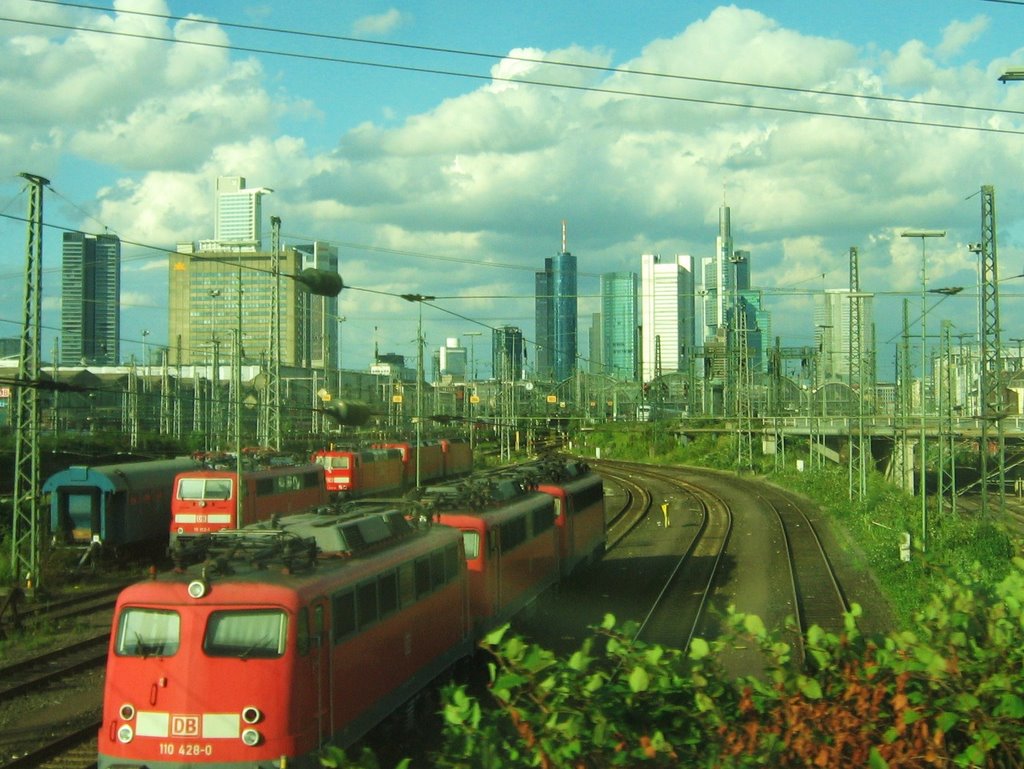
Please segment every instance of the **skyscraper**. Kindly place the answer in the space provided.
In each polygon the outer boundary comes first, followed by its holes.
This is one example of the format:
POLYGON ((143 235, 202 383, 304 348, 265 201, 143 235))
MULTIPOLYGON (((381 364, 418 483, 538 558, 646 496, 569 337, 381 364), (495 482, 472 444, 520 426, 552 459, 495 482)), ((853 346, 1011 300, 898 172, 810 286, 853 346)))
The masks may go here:
POLYGON ((120 351, 120 239, 114 235, 90 235, 78 232, 64 232, 63 237, 62 266, 61 345, 60 358, 62 365, 115 365, 119 363, 120 351))
POLYGON ((686 360, 693 354, 694 334, 694 280, 691 255, 678 255, 672 260, 663 262, 660 255, 645 254, 641 257, 640 300, 641 323, 642 379, 645 383, 666 372, 687 370, 686 360))
POLYGON ((544 271, 536 273, 535 289, 536 329, 538 348, 536 366, 537 377, 558 382, 567 378, 575 372, 577 365, 577 309, 577 258, 567 250, 565 221, 562 225, 562 251, 552 258, 546 258, 544 271))
POLYGON ((273 191, 267 187, 245 188, 245 177, 218 177, 215 190, 215 228, 213 242, 204 241, 201 250, 236 251, 262 251, 262 196, 273 191))
POLYGON ((635 381, 637 376, 639 309, 639 276, 632 272, 614 272, 601 275, 600 281, 602 332, 602 372, 616 379, 624 381, 635 381))
MULTIPOLYGON (((819 383, 830 381, 848 381, 851 369, 851 339, 852 295, 849 289, 828 289, 822 294, 816 296, 814 316, 815 328, 815 340, 820 353, 820 360, 817 368, 819 383)), ((873 347, 870 331, 873 321, 873 295, 860 293, 860 310, 861 328, 859 336, 861 341, 860 361, 870 360, 870 352, 873 347)))
POLYGON ((492 367, 493 377, 499 381, 513 381, 525 378, 525 350, 522 332, 518 327, 504 326, 493 330, 492 337, 492 367))
POLYGON ((735 301, 734 291, 742 291, 750 288, 750 251, 734 251, 731 229, 731 214, 728 206, 722 205, 719 212, 719 233, 716 239, 716 253, 714 257, 704 257, 701 261, 702 302, 701 317, 703 339, 707 340, 716 338, 717 329, 726 325, 729 309, 735 301))
MULTIPOLYGON (((338 327, 339 309, 339 298, 300 293, 298 297, 301 303, 300 313, 309 319, 305 330, 299 357, 303 366, 318 368, 338 368, 340 350, 339 343, 340 331, 338 327)), ((309 244, 304 244, 293 246, 301 258, 299 269, 316 269, 335 273, 339 271, 338 247, 319 241, 309 244)))

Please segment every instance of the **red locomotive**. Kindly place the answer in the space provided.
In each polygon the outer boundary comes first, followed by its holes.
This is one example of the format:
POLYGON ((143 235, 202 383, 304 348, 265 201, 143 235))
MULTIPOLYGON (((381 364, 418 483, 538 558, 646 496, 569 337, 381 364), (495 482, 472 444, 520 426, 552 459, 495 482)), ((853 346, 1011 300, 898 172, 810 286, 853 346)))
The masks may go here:
POLYGON ((532 488, 521 474, 505 473, 476 474, 458 485, 427 487, 422 500, 434 520, 462 532, 469 573, 470 607, 477 634, 482 634, 506 621, 546 589, 558 581, 560 574, 559 545, 553 498, 532 488))
POLYGON ((406 487, 412 487, 427 482, 445 478, 445 470, 443 446, 441 441, 391 441, 374 443, 372 448, 396 449, 400 451, 403 463, 403 482, 406 487))
POLYGON ((203 565, 164 574, 125 589, 117 600, 105 684, 103 721, 98 736, 99 768, 138 766, 161 768, 317 766, 316 751, 329 742, 349 745, 472 649, 467 602, 467 574, 460 533, 445 526, 414 526, 400 513, 382 508, 369 514, 364 511, 329 521, 299 515, 283 529, 226 531, 206 537, 210 550, 203 565))
POLYGON ((567 576, 583 564, 598 560, 603 556, 606 539, 606 519, 603 483, 601 476, 591 471, 590 466, 581 460, 549 458, 524 467, 536 484, 538 490, 555 498, 556 524, 559 534, 560 556, 563 576, 567 576))
POLYGON ((106 678, 103 723, 99 735, 99 769, 147 766, 157 769, 254 769, 258 767, 315 766, 317 749, 329 743, 348 747, 456 662, 470 655, 481 635, 504 622, 559 579, 563 572, 559 518, 587 520, 586 525, 565 525, 563 530, 579 537, 566 552, 597 551, 590 519, 604 502, 590 473, 562 468, 560 480, 544 480, 547 492, 537 491, 537 468, 482 472, 452 484, 423 488, 420 501, 407 500, 401 513, 389 501, 349 500, 332 513, 299 514, 195 538, 179 554, 190 565, 123 590, 115 611, 106 678))
POLYGON ((417 474, 421 483, 456 478, 470 473, 473 468, 473 450, 466 441, 443 439, 438 441, 417 443, 406 441, 383 442, 375 443, 370 449, 340 448, 323 449, 313 453, 311 460, 324 467, 328 492, 336 499, 348 499, 392 493, 417 486, 417 474))
POLYGON ((203 468, 180 473, 175 477, 171 509, 170 541, 172 545, 177 541, 278 516, 303 512, 329 503, 322 466, 313 463, 297 464, 290 458, 251 450, 243 454, 240 485, 236 458, 232 455, 202 455, 203 468), (238 506, 239 484, 241 488, 241 511, 238 506))
POLYGON ((396 492, 403 488, 405 467, 400 450, 394 449, 325 449, 313 453, 311 460, 324 468, 326 488, 333 497, 340 499, 396 492))

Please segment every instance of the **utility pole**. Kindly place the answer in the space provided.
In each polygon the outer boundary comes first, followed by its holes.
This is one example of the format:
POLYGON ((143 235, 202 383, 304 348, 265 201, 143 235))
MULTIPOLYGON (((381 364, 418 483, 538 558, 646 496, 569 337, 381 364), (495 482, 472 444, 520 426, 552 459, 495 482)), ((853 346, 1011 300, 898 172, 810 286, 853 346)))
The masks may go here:
POLYGON ((15 472, 12 505, 13 509, 11 561, 15 583, 23 583, 28 590, 41 584, 40 563, 44 537, 38 493, 40 468, 39 436, 40 420, 38 389, 40 366, 39 348, 41 325, 43 189, 50 182, 43 177, 22 172, 29 185, 29 194, 26 254, 26 271, 23 324, 19 358, 18 385, 15 389, 16 421, 15 472))

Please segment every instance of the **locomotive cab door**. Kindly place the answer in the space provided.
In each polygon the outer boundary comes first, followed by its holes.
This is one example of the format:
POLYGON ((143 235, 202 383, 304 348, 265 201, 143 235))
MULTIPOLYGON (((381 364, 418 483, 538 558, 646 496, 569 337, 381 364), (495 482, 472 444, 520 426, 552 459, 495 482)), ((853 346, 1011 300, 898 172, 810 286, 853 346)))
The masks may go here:
POLYGON ((310 606, 310 653, 316 700, 316 715, 319 743, 321 748, 329 742, 333 731, 333 715, 330 711, 332 672, 330 668, 330 653, 331 643, 326 624, 327 610, 326 597, 317 597, 310 606))

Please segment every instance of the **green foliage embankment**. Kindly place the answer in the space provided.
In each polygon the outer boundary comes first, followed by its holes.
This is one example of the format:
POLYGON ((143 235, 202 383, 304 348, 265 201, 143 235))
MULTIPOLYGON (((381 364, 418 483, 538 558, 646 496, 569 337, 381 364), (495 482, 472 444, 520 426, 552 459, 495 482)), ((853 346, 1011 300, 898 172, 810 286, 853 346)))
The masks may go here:
POLYGON ((807 636, 811 671, 797 663, 790 647, 753 616, 730 615, 727 633, 712 643, 696 638, 687 653, 636 642, 631 627, 616 628, 612 617, 566 661, 499 630, 483 646, 492 657, 489 702, 486 706, 460 686, 446 691, 445 742, 433 765, 447 769, 505 769, 509 767, 588 768, 623 766, 736 768, 747 767, 981 767, 1020 766, 1024 750, 1024 699, 1019 689, 1024 671, 1024 559, 1012 559, 1005 578, 994 584, 978 577, 963 586, 950 580, 915 617, 913 628, 873 639, 858 632, 856 607, 847 617, 844 631, 834 635, 813 627, 807 636), (729 679, 718 661, 718 653, 734 643, 756 644, 771 661, 764 676, 729 679))

